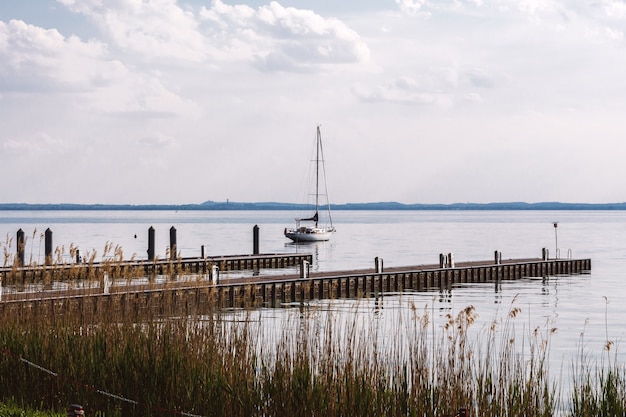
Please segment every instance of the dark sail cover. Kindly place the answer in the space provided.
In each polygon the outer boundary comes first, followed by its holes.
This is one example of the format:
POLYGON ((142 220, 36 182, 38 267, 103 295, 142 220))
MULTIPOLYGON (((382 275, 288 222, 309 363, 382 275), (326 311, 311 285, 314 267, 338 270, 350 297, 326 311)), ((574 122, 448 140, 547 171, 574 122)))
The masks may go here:
POLYGON ((311 218, 306 218, 300 220, 304 221, 309 221, 318 222, 318 212, 316 212, 311 218))

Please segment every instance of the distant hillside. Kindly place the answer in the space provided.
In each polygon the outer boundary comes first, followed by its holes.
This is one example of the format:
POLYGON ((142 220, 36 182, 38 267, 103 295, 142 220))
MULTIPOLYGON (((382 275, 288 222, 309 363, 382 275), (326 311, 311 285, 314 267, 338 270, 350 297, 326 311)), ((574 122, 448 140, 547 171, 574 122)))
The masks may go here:
MULTIPOLYGON (((465 203, 443 204, 406 204, 394 202, 378 202, 374 203, 352 203, 331 205, 332 210, 626 210, 626 203, 603 203, 599 204, 546 202, 536 203, 513 202, 495 203, 465 203)), ((207 201, 200 204, 168 205, 154 205, 74 204, 42 204, 10 203, 0 204, 0 210, 148 210, 301 210, 309 207, 303 204, 268 202, 221 202, 207 201)))

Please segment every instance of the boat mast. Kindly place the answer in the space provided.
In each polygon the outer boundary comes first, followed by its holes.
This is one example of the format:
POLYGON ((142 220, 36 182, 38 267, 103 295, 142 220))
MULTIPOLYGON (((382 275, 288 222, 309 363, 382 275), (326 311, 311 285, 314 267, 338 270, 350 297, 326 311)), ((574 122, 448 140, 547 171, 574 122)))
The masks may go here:
POLYGON ((315 223, 316 228, 318 224, 318 220, 319 194, 319 170, 320 146, 321 138, 320 127, 318 124, 317 128, 316 151, 316 179, 315 202, 315 216, 316 218, 315 223))

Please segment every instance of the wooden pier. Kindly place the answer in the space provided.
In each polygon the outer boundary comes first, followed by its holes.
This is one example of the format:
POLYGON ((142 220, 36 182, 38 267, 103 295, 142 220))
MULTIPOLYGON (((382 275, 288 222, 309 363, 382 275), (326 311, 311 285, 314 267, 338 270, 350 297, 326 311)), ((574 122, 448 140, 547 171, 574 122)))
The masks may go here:
POLYGON ((503 261, 496 264, 492 261, 459 263, 452 267, 442 267, 431 265, 388 269, 384 271, 360 270, 304 275, 290 275, 231 279, 219 284, 213 284, 208 280, 133 287, 121 287, 107 293, 96 293, 92 290, 81 294, 66 292, 62 295, 50 296, 40 293, 33 297, 9 300, 6 296, 0 304, 0 316, 15 315, 25 318, 33 315, 55 317, 79 315, 84 318, 105 314, 110 317, 134 320, 146 317, 148 313, 160 315, 192 315, 206 313, 220 309, 251 307, 281 307, 323 299, 371 297, 408 292, 449 289, 456 285, 496 282, 534 277, 543 277, 584 273, 591 270, 591 259, 525 259, 503 261))
POLYGON ((99 262, 71 263, 17 267, 0 267, 0 282, 6 286, 10 285, 34 283, 45 281, 83 280, 101 277, 106 273, 111 279, 144 276, 192 274, 209 274, 214 266, 218 267, 219 271, 234 271, 268 269, 279 269, 299 266, 304 261, 312 263, 312 255, 308 253, 296 254, 260 254, 219 256, 147 260, 117 261, 113 259, 109 261, 99 262))

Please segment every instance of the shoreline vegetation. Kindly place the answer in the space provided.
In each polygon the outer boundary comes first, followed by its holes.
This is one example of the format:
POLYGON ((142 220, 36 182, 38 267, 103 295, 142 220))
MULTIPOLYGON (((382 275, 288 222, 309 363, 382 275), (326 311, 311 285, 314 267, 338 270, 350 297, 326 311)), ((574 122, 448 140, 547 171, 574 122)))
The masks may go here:
POLYGON ((435 324, 433 305, 417 306, 408 298, 399 297, 394 319, 380 320, 384 313, 377 300, 365 298, 351 305, 333 300, 282 309, 285 314, 277 315, 270 309, 248 308, 233 310, 220 310, 178 317, 147 309, 135 320, 105 310, 91 316, 53 314, 26 319, 19 313, 5 315, 0 326, 0 403, 57 413, 72 402, 84 405, 87 415, 120 417, 135 416, 292 416, 296 415, 355 416, 453 416, 461 409, 467 409, 469 416, 549 417, 554 416, 622 416, 626 411, 626 368, 616 360, 615 346, 608 340, 599 362, 585 348, 584 332, 579 342, 579 353, 567 371, 550 369, 550 339, 555 331, 549 320, 531 329, 515 322, 525 313, 513 302, 509 310, 482 327, 476 324, 478 312, 471 305, 435 324))
POLYGON ((36 410, 31 408, 24 408, 17 405, 12 401, 9 401, 5 403, 0 402, 0 416, 5 417, 66 417, 66 413, 62 413, 64 414, 53 412, 36 410))
MULTIPOLYGON (((83 204, 61 203, 40 204, 20 203, 0 203, 0 211, 36 210, 94 210, 142 211, 155 210, 301 210, 310 206, 306 204, 271 202, 235 202, 227 201, 223 202, 208 201, 198 204, 145 204, 141 205, 121 204, 83 204)), ((529 203, 521 202, 477 203, 427 204, 407 204, 395 202, 373 202, 371 203, 359 203, 331 204, 331 210, 469 210, 547 210, 626 210, 626 202, 608 203, 572 203, 550 202, 529 203)))

